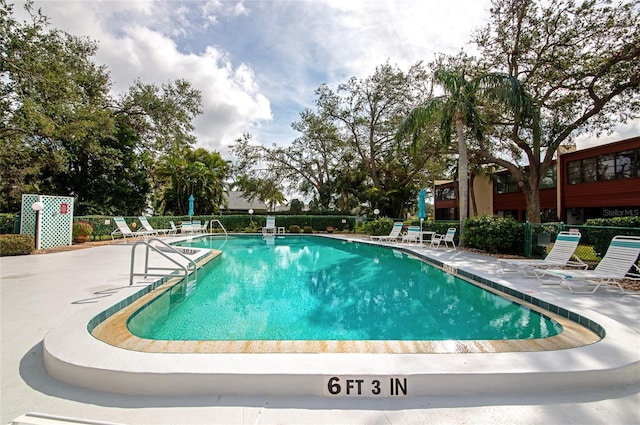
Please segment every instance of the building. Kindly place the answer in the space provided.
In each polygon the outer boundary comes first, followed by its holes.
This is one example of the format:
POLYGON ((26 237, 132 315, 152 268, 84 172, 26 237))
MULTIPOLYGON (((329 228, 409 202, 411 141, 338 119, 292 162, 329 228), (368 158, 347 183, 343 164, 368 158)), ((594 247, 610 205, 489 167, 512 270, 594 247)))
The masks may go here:
POLYGON ((621 141, 572 152, 560 156, 560 203, 561 217, 564 222, 570 224, 579 224, 590 218, 608 218, 624 216, 640 216, 640 136, 621 141))
POLYGON ((244 197, 244 193, 240 191, 229 191, 227 198, 227 205, 225 213, 239 213, 246 214, 249 210, 253 210, 256 213, 266 213, 268 209, 267 205, 263 202, 257 199, 254 199, 250 201, 244 197))
MULTIPOLYGON (((548 171, 541 184, 540 193, 541 212, 543 221, 562 221, 568 224, 580 224, 591 218, 606 218, 622 216, 640 216, 640 136, 583 150, 564 151, 559 150, 559 158, 548 171)), ((524 195, 512 175, 505 170, 491 176, 476 176, 470 186, 469 216, 485 214, 509 217, 522 221, 526 220, 526 204, 524 195)), ((435 220, 458 220, 457 182, 435 182, 435 220)))

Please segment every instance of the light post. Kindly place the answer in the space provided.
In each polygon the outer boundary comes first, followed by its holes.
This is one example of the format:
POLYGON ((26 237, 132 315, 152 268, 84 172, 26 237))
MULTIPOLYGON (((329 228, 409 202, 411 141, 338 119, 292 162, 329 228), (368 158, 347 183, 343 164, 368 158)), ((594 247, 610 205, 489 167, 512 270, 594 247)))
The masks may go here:
POLYGON ((380 212, 381 211, 377 208, 375 209, 373 210, 375 211, 373 211, 376 218, 378 218, 378 216, 380 212))
POLYGON ((44 208, 44 204, 42 202, 38 201, 33 203, 31 207, 35 211, 36 215, 35 229, 34 238, 35 249, 39 249, 39 231, 40 217, 40 213, 43 209, 44 208))
POLYGON ((253 229, 253 225, 252 216, 254 212, 254 210, 253 209, 249 209, 248 212, 250 216, 250 224, 253 229))

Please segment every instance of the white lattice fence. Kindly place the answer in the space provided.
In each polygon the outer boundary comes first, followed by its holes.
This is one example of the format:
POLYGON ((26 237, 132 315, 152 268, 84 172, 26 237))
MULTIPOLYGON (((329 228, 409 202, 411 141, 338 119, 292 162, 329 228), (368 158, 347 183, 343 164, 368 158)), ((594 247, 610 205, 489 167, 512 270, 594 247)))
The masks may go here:
POLYGON ((39 233, 36 235, 36 249, 43 249, 71 245, 72 241, 73 207, 73 198, 56 196, 26 194, 22 196, 21 229, 21 234, 35 234, 37 227, 39 233), (43 207, 38 215, 32 208, 33 203, 38 201, 43 202, 43 207), (38 222, 35 220, 39 218, 38 222))

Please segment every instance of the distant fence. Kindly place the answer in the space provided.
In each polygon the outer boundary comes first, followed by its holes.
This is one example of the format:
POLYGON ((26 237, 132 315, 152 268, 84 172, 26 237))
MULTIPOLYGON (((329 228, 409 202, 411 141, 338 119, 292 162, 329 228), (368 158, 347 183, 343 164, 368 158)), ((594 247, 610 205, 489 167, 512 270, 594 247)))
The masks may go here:
MULTIPOLYGON (((149 223, 153 228, 164 229, 170 228, 170 222, 173 221, 175 225, 179 225, 183 222, 187 221, 200 220, 202 224, 212 220, 219 220, 228 232, 251 232, 260 231, 262 227, 266 225, 266 215, 207 215, 181 216, 151 216, 147 217, 149 223)), ((283 227, 288 231, 289 227, 294 225, 302 229, 309 226, 314 232, 325 231, 330 227, 340 232, 354 232, 356 227, 356 217, 350 216, 334 216, 324 215, 320 216, 304 215, 276 215, 276 226, 283 227)), ((112 216, 82 216, 73 218, 75 222, 81 220, 91 223, 94 229, 92 239, 100 239, 111 234, 116 227, 112 216)), ((125 216, 124 219, 132 230, 141 228, 139 217, 125 216)))
POLYGON ((577 231, 581 233, 581 238, 580 243, 576 251, 576 255, 582 260, 588 263, 597 263, 605 254, 613 237, 618 235, 633 236, 640 236, 640 227, 597 226, 589 225, 569 225, 561 223, 555 223, 537 224, 525 223, 525 255, 529 257, 543 256, 547 251, 539 252, 539 255, 535 255, 536 247, 545 247, 554 242, 558 233, 562 231, 577 231))

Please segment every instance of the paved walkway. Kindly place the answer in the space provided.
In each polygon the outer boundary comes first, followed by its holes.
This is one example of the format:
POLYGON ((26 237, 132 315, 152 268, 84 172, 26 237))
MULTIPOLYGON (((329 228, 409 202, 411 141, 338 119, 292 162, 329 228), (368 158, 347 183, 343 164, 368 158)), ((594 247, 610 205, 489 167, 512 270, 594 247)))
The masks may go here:
MULTIPOLYGON (((386 400, 351 400, 308 397, 170 396, 128 396, 78 388, 56 381, 47 374, 42 363, 42 339, 52 328, 86 308, 96 308, 91 304, 76 303, 100 295, 99 302, 109 304, 109 292, 128 291, 128 265, 131 248, 126 245, 109 245, 74 251, 17 257, 0 257, 1 341, 1 363, 0 424, 6 424, 26 412, 38 412, 100 421, 133 424, 241 424, 301 423, 320 424, 353 423, 409 424, 420 423, 455 424, 640 424, 640 385, 599 390, 584 389, 579 391, 547 392, 536 394, 504 394, 473 396, 440 396, 386 400)), ((622 296, 604 291, 592 296, 572 296, 563 288, 543 288, 532 279, 511 279, 523 290, 537 297, 583 312, 593 311, 605 315, 634 329, 639 334, 626 343, 640 347, 640 296, 622 296)), ((480 274, 495 274, 495 260, 488 257, 440 249, 423 251, 441 260, 470 267, 480 274)))

